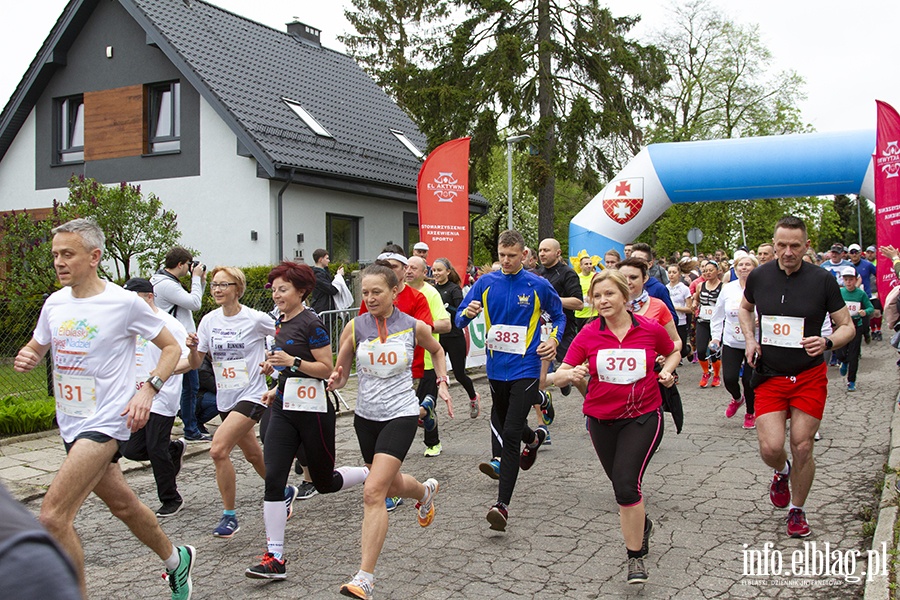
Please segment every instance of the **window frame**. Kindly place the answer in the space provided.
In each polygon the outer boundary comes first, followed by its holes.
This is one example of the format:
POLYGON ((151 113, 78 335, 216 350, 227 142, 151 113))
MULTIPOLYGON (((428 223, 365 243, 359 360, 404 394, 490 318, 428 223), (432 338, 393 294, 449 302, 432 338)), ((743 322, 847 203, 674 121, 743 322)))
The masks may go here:
POLYGON ((54 107, 55 121, 54 133, 55 139, 54 147, 55 151, 54 165, 66 165, 84 162, 84 128, 85 124, 84 105, 84 94, 78 94, 55 99, 55 109, 54 107), (80 123, 81 145, 74 146, 71 142, 78 124, 78 112, 79 106, 81 115, 80 123))
POLYGON ((146 153, 154 155, 180 152, 181 130, 181 103, 180 80, 166 82, 147 85, 147 99, 148 103, 147 116, 147 136, 146 153), (167 103, 169 124, 168 133, 164 135, 157 135, 157 131, 164 104, 162 99, 165 93, 170 94, 167 103))
POLYGON ((339 260, 344 261, 334 253, 334 232, 333 221, 340 221, 349 222, 351 231, 351 237, 349 251, 350 255, 345 262, 354 263, 359 263, 359 242, 360 224, 361 218, 357 216, 332 213, 326 213, 326 249, 333 260, 339 260))

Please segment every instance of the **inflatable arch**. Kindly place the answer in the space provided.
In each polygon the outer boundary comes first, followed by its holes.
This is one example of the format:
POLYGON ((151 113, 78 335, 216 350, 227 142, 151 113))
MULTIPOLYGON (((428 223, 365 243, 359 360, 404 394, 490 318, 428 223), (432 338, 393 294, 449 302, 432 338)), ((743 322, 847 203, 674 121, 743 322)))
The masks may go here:
POLYGON ((644 148, 571 220, 569 232, 569 253, 573 255, 582 250, 601 257, 610 249, 616 249, 623 256, 624 244, 633 240, 670 206, 679 203, 847 194, 859 194, 874 200, 872 155, 876 140, 875 130, 849 132, 802 134, 690 142, 654 144, 644 148))

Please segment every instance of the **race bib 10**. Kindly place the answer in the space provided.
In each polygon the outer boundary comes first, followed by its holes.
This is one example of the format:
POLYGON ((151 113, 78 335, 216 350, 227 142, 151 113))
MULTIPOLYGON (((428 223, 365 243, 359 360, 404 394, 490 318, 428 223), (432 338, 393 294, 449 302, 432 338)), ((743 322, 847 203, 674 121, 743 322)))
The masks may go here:
POLYGON ((802 348, 801 341, 803 337, 804 327, 804 319, 801 317, 794 317, 767 315, 763 315, 760 320, 761 332, 761 344, 765 345, 789 348, 802 348))
POLYGON ((699 308, 699 318, 708 321, 712 319, 713 314, 715 306, 705 305, 701 305, 699 308))

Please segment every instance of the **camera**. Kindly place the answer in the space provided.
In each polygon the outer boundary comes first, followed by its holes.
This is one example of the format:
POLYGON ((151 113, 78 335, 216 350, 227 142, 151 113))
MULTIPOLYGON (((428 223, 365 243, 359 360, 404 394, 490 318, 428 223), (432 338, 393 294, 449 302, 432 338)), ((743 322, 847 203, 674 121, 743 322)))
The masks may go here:
MULTIPOLYGON (((190 271, 193 271, 197 266, 201 266, 201 265, 200 261, 193 260, 190 264, 190 271)), ((206 266, 202 265, 203 269, 202 269, 205 274, 206 271, 206 266)))

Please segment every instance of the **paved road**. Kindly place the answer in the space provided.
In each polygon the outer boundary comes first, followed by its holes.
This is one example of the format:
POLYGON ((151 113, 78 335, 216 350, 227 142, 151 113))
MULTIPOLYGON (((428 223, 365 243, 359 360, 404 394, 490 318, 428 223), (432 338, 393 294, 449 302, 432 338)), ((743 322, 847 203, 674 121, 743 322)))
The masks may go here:
MULTIPOLYGON (((625 585, 624 551, 612 489, 588 441, 577 396, 556 397, 557 421, 551 428, 553 445, 540 451, 535 468, 519 477, 506 534, 490 531, 483 516, 496 498, 496 484, 475 468, 489 455, 488 416, 442 420, 444 454, 437 458, 423 458, 420 438, 403 469, 418 478, 435 477, 441 482, 435 522, 426 530, 417 526, 413 506, 404 505, 391 515, 388 536, 377 570, 377 598, 640 598, 862 597, 862 585, 845 583, 841 578, 748 577, 743 574, 744 545, 760 551, 767 541, 784 554, 785 567, 790 567, 790 551, 803 548, 803 541, 785 537, 784 511, 772 508, 766 492, 771 473, 757 457, 755 433, 741 429, 740 417, 724 419, 725 389, 697 390, 698 366, 679 369, 687 422, 684 433, 676 436, 669 420, 660 451, 653 459, 643 485, 649 511, 656 525, 649 552, 650 581, 644 586, 625 585)), ((358 569, 362 488, 300 502, 287 530, 288 581, 264 582, 246 579, 243 572, 266 549, 261 506, 263 483, 236 452, 240 532, 231 540, 214 539, 210 533, 221 511, 209 455, 194 456, 185 463, 180 484, 188 506, 162 526, 175 542, 195 544, 199 556, 194 575, 196 599, 331 598, 358 569)), ((819 471, 807 508, 814 535, 807 539, 845 551, 866 548, 861 527, 876 503, 875 491, 888 450, 890 417, 897 392, 896 353, 884 343, 865 347, 857 393, 849 394, 836 369, 830 369, 830 399, 816 449, 819 471)), ((94 498, 90 498, 79 515, 77 525, 85 544, 89 590, 92 598, 167 597, 159 562, 94 498)), ((361 464, 350 417, 338 421, 338 463, 361 464)), ((153 509, 157 506, 152 475, 146 470, 128 474, 130 483, 153 509)), ((477 384, 483 397, 490 398, 485 379, 477 384)), ((455 398, 462 400, 461 387, 452 387, 455 398)), ((38 499, 28 506, 37 512, 38 499)))

